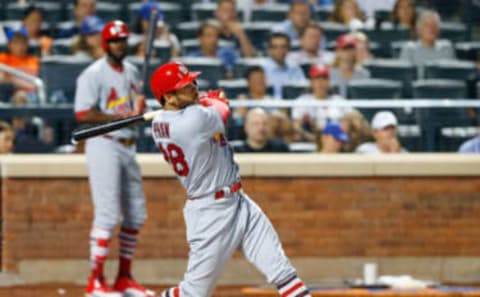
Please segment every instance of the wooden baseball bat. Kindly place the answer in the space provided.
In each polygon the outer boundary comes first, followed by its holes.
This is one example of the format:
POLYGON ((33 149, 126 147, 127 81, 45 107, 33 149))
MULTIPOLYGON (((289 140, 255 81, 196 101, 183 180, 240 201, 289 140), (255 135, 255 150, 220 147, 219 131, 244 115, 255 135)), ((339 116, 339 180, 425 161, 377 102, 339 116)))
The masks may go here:
POLYGON ((143 123, 143 122, 152 120, 156 115, 163 111, 161 110, 157 110, 155 111, 148 112, 141 115, 133 116, 118 120, 84 128, 80 128, 74 131, 72 135, 72 141, 73 143, 89 138, 97 136, 116 130, 135 124, 143 123))

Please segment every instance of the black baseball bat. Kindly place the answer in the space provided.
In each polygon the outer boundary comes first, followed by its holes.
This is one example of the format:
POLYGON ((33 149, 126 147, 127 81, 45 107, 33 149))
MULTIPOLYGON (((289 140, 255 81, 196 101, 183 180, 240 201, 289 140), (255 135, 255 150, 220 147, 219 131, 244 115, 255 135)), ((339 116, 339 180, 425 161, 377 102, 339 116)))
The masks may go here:
POLYGON ((151 12, 148 27, 145 43, 144 58, 144 62, 142 66, 141 88, 144 90, 146 84, 147 78, 150 58, 152 51, 153 46, 153 42, 155 38, 155 32, 157 27, 158 15, 158 11, 154 9, 151 12))
POLYGON ((97 136, 116 130, 135 124, 138 124, 147 121, 151 120, 158 114, 163 110, 157 110, 155 111, 148 112, 141 115, 133 116, 118 120, 110 122, 104 123, 89 127, 83 128, 78 129, 73 132, 72 137, 72 141, 73 143, 89 138, 97 136))

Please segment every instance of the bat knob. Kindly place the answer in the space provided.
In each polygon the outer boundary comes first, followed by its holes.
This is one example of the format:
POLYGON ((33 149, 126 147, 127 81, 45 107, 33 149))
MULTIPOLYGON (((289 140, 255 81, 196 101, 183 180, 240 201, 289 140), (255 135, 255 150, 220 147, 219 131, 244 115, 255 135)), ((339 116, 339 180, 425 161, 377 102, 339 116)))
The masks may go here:
POLYGON ((74 138, 71 138, 71 141, 70 141, 72 145, 77 145, 78 144, 78 140, 77 142, 74 138))

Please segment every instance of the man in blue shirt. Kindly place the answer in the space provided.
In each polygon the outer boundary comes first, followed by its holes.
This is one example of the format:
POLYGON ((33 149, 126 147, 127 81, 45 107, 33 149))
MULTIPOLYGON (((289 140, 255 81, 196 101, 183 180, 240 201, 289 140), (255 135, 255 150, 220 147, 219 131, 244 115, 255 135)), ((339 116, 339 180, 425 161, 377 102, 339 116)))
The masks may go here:
POLYGON ((219 24, 215 21, 205 21, 199 29, 197 36, 200 45, 200 49, 191 52, 186 55, 193 57, 206 57, 219 58, 222 62, 225 68, 226 77, 231 77, 233 74, 233 67, 238 56, 237 52, 233 48, 223 47, 219 46, 219 40, 220 28, 219 24))
POLYGON ((273 27, 273 32, 282 32, 288 35, 291 42, 295 44, 300 42, 300 37, 302 33, 308 25, 309 23, 313 21, 310 6, 309 0, 292 0, 290 6, 288 15, 288 19, 273 27))
POLYGON ((286 63, 286 57, 290 49, 290 39, 285 33, 272 33, 269 38, 268 47, 268 56, 265 61, 263 66, 264 68, 268 84, 273 86, 274 90, 274 96, 277 98, 282 98, 282 88, 286 83, 290 82, 306 80, 306 79, 302 70, 298 65, 286 63))

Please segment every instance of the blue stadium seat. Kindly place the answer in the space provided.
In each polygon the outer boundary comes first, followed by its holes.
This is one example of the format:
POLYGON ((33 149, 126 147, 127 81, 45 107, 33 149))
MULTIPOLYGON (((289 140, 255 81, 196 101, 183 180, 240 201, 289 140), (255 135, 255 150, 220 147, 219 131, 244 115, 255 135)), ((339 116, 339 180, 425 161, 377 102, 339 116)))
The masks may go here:
POLYGON ((381 57, 388 57, 391 52, 390 44, 392 40, 399 41, 408 41, 410 32, 405 28, 392 27, 390 28, 385 28, 369 30, 365 30, 363 31, 368 37, 370 41, 378 43, 380 47, 379 53, 381 57))
MULTIPOLYGON (((63 8, 61 4, 57 2, 36 2, 35 5, 42 8, 44 12, 44 21, 51 23, 56 23, 65 20, 65 14, 63 8)), ((25 10, 30 4, 28 3, 19 3, 16 2, 12 3, 6 4, 5 17, 8 20, 23 20, 23 14, 25 10)))
POLYGON ((273 3, 271 4, 267 4, 257 7, 252 8, 251 22, 281 22, 287 19, 289 9, 289 5, 283 4, 277 4, 273 3))
POLYGON ((476 98, 480 99, 480 82, 479 80, 476 84, 476 98))
POLYGON ((425 72, 426 78, 441 79, 468 80, 475 78, 477 74, 477 68, 475 63, 470 61, 450 60, 439 60, 426 64, 425 68, 425 72))
POLYGON ((271 33, 271 30, 275 23, 269 22, 254 22, 250 23, 242 23, 243 27, 246 33, 250 39, 254 47, 258 50, 263 51, 267 49, 268 39, 271 33))
POLYGON ((91 62, 91 60, 82 58, 75 58, 71 56, 55 56, 42 57, 40 65, 40 77, 45 83, 47 91, 47 101, 51 103, 72 103, 74 99, 76 84, 76 80, 78 76, 91 62))
POLYGON ((443 39, 447 39, 451 41, 453 43, 458 42, 467 41, 469 37, 467 29, 465 25, 461 23, 441 22, 440 27, 440 38, 443 39))
POLYGON ((219 81, 224 78, 224 66, 221 60, 216 58, 194 57, 181 57, 174 59, 183 63, 192 71, 202 71, 202 78, 208 81, 211 88, 216 88, 219 81))
POLYGON ((368 62, 365 66, 369 71, 372 78, 389 79, 389 80, 402 81, 403 83, 403 97, 410 97, 412 93, 412 83, 417 77, 417 71, 415 66, 406 61, 395 59, 375 59, 368 62))
POLYGON ((15 87, 14 88, 13 84, 6 82, 1 82, 0 85, 0 102, 9 103, 12 96, 13 96, 15 87))
POLYGON ((465 60, 476 61, 480 59, 480 42, 476 41, 472 42, 459 42, 455 44, 456 55, 458 59, 465 60))
POLYGON ((318 6, 314 8, 314 14, 313 16, 314 20, 322 22, 326 22, 332 13, 333 12, 333 8, 331 7, 318 7, 318 6))
POLYGON ((307 80, 303 81, 293 82, 286 83, 288 84, 283 85, 282 90, 282 95, 284 100, 293 100, 297 98, 301 95, 306 93, 309 92, 310 84, 311 83, 307 80))
POLYGON ((199 22, 209 19, 214 18, 214 11, 216 10, 217 4, 212 2, 213 3, 194 3, 191 7, 192 22, 193 21, 201 21, 199 22))
POLYGON ((338 38, 337 37, 350 31, 349 28, 343 25, 337 23, 331 22, 320 22, 318 23, 323 30, 325 36, 328 42, 334 41, 338 38))
POLYGON ((159 59, 163 64, 171 59, 171 47, 167 40, 161 40, 159 41, 154 41, 153 46, 153 47, 155 51, 155 57, 159 59))
POLYGON ((182 22, 176 26, 175 32, 180 40, 190 39, 194 39, 197 38, 198 31, 200 27, 201 23, 199 22, 182 22))
POLYGON ((248 93, 248 84, 246 79, 235 79, 231 80, 220 80, 218 83, 218 87, 224 90, 225 93, 228 99, 233 100, 238 99, 236 98, 240 95, 247 95, 248 93))

